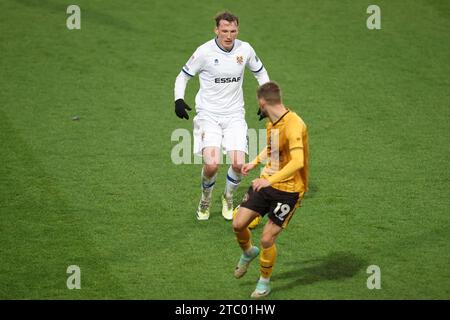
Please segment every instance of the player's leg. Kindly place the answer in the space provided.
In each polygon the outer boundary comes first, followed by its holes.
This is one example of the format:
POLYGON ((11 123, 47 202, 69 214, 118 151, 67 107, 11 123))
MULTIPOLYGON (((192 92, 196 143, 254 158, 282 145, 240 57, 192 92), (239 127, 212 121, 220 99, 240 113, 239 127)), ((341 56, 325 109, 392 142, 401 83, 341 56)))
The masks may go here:
POLYGON ((222 196, 222 213, 223 217, 227 220, 232 220, 233 210, 233 195, 235 191, 238 187, 242 179, 241 170, 242 167, 245 162, 245 152, 237 150, 228 151, 228 155, 231 161, 231 164, 228 170, 226 179, 226 183, 224 193, 222 196))
POLYGON ((253 210, 240 206, 232 224, 234 233, 235 233, 237 241, 243 252, 235 269, 234 275, 236 278, 240 278, 245 275, 250 264, 259 254, 259 248, 252 245, 251 238, 251 232, 248 226, 254 219, 260 215, 259 213, 253 210))
POLYGON ((266 296, 270 293, 270 279, 276 260, 277 255, 276 240, 279 235, 288 224, 294 213, 298 205, 299 194, 297 193, 284 192, 270 187, 268 187, 261 190, 266 190, 268 196, 271 200, 271 203, 269 213, 269 219, 265 226, 261 237, 260 272, 260 277, 255 290, 250 297, 255 298, 266 296))
POLYGON ((202 194, 197 211, 197 220, 205 220, 209 219, 210 212, 209 212, 211 201, 212 192, 215 184, 221 155, 220 152, 221 140, 222 136, 221 129, 217 124, 217 123, 208 118, 197 115, 194 119, 194 153, 202 155, 204 164, 202 168, 201 177, 201 184, 202 194))
POLYGON ((227 172, 226 183, 222 201, 223 203, 222 214, 226 220, 232 220, 233 204, 233 195, 240 183, 242 178, 241 173, 241 169, 245 162, 245 155, 248 149, 247 142, 247 125, 243 115, 239 115, 223 121, 223 148, 226 150, 231 161, 230 166, 227 172))
POLYGON ((276 261, 277 254, 277 250, 275 242, 277 237, 283 229, 279 226, 269 219, 264 228, 261 238, 260 271, 260 278, 254 291, 251 296, 253 298, 259 298, 267 295, 271 292, 270 285, 270 278, 272 273, 273 267, 276 261))
POLYGON ((197 220, 205 220, 209 219, 210 211, 209 212, 211 201, 212 193, 216 180, 220 159, 220 149, 216 147, 205 147, 203 150, 203 155, 204 163, 201 174, 201 182, 202 194, 197 211, 197 220))
POLYGON ((202 168, 202 194, 204 198, 209 198, 213 189, 216 179, 220 161, 220 149, 216 147, 205 147, 202 152, 204 161, 204 164, 202 168))
POLYGON ((236 268, 235 269, 235 277, 238 278, 242 277, 246 272, 251 261, 259 255, 259 249, 251 244, 251 232, 247 226, 258 216, 262 216, 270 210, 270 203, 265 198, 265 191, 263 190, 256 192, 250 186, 239 208, 235 218, 233 220, 233 229, 236 235, 237 240, 243 252, 236 268))

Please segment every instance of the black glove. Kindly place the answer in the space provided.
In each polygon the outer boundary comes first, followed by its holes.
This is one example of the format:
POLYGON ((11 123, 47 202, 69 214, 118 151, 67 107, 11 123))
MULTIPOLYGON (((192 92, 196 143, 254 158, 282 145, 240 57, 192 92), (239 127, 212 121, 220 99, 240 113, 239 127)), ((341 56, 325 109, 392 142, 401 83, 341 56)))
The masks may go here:
POLYGON ((189 115, 188 114, 186 111, 186 109, 190 111, 191 110, 192 110, 184 101, 183 99, 179 99, 175 101, 175 112, 178 117, 182 119, 182 118, 189 119, 189 115))
POLYGON ((262 113, 261 110, 262 109, 258 109, 257 115, 259 116, 259 121, 260 121, 265 118, 268 117, 262 113))

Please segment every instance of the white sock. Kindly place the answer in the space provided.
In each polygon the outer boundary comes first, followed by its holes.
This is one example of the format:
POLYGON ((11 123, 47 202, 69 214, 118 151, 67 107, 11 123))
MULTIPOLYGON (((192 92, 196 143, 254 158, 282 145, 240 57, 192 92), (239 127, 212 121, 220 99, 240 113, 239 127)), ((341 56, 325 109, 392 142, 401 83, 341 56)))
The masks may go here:
POLYGON ((202 200, 210 199, 212 191, 214 187, 214 185, 216 181, 217 174, 216 174, 212 177, 207 177, 204 175, 203 168, 201 173, 202 193, 202 200))
POLYGON ((247 255, 249 257, 253 254, 254 250, 254 246, 250 247, 249 249, 244 252, 246 256, 247 255))
POLYGON ((261 276, 260 277, 259 282, 261 282, 267 284, 270 282, 270 278, 265 278, 261 276))
POLYGON ((225 196, 229 198, 230 197, 232 196, 234 192, 240 184, 242 175, 241 174, 234 171, 231 166, 230 166, 228 170, 227 175, 225 190, 225 196))

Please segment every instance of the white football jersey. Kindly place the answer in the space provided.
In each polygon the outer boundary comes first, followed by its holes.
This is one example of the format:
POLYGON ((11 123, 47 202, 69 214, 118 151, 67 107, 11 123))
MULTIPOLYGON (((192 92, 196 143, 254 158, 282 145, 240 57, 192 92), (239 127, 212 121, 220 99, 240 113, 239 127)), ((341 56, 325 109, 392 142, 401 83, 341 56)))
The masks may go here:
POLYGON ((216 116, 225 116, 245 113, 244 108, 244 102, 242 85, 244 76, 245 66, 255 73, 261 72, 264 68, 262 63, 249 43, 235 39, 233 48, 229 52, 222 49, 218 44, 216 39, 212 39, 199 47, 197 49, 182 69, 184 73, 191 77, 199 75, 200 88, 195 99, 196 109, 197 113, 206 112, 216 116))

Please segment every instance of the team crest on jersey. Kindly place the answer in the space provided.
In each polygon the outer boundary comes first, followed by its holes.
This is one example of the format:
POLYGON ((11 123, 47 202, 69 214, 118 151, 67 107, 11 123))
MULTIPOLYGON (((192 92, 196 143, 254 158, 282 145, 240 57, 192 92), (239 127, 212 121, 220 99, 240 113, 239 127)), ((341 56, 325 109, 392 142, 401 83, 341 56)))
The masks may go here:
POLYGON ((214 62, 215 65, 218 65, 219 64, 219 60, 217 59, 215 59, 214 62))
POLYGON ((243 56, 236 56, 236 60, 238 64, 243 64, 243 60, 244 60, 243 56))
POLYGON ((202 132, 201 135, 201 141, 204 141, 205 136, 205 132, 202 132))

